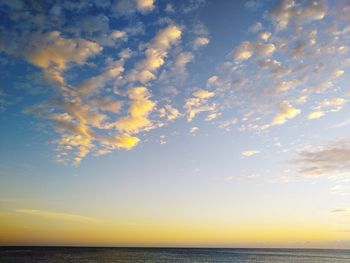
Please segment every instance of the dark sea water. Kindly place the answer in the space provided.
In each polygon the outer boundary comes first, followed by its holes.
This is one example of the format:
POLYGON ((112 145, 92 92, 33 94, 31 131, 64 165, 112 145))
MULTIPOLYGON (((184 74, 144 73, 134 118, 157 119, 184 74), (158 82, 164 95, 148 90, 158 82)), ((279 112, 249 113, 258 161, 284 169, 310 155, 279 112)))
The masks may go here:
POLYGON ((350 263, 350 250, 320 250, 298 249, 218 249, 166 248, 87 248, 65 247, 0 247, 0 263, 15 262, 23 262, 27 263, 38 262, 69 262, 73 263, 78 262, 117 262, 150 263, 169 262, 192 263, 214 262, 271 263, 302 263, 306 262, 313 263, 350 263))

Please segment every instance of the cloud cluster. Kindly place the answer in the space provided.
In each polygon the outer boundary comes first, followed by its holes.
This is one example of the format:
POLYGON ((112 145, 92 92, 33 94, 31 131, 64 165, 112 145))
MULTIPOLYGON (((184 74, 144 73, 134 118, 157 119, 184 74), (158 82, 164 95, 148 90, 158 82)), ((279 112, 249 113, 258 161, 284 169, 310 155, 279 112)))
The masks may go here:
MULTIPOLYGON (((94 3, 89 1, 83 2, 66 1, 62 3, 48 3, 45 7, 48 12, 39 11, 43 4, 30 6, 21 2, 17 4, 1 3, 0 8, 7 9, 8 19, 13 21, 14 28, 0 28, 4 33, 0 38, 0 50, 14 56, 22 58, 42 71, 50 90, 45 91, 51 95, 45 100, 29 107, 24 111, 50 122, 59 136, 51 142, 57 145, 56 160, 60 162, 70 162, 78 165, 88 154, 99 155, 108 153, 116 149, 133 149, 140 141, 138 134, 159 127, 180 117, 181 113, 167 100, 158 101, 152 98, 152 88, 145 84, 157 79, 158 70, 165 64, 172 47, 182 38, 182 28, 168 21, 166 26, 155 32, 153 38, 143 37, 148 42, 142 43, 139 39, 136 47, 125 45, 121 48, 118 41, 122 40, 125 44, 133 37, 144 32, 144 24, 130 17, 138 12, 143 16, 156 8, 156 2, 152 0, 140 0, 126 1, 122 0, 111 3, 109 1, 94 3), (130 24, 123 28, 116 28, 111 25, 111 19, 130 19, 130 24), (72 17, 72 21, 67 21, 66 16, 80 11, 81 16, 72 17), (92 14, 90 10, 98 10, 102 12, 92 14), (142 56, 142 59, 127 61, 142 56), (111 47, 114 51, 110 52, 111 47)), ((186 65, 195 58, 191 52, 180 49, 177 58, 170 62, 178 72, 186 73, 186 65)))
POLYGON ((322 20, 326 16, 328 8, 327 7, 326 1, 309 1, 304 4, 297 1, 291 0, 283 0, 278 2, 275 6, 269 13, 271 19, 275 25, 279 30, 285 29, 291 23, 304 24, 313 21, 322 20))
POLYGON ((324 99, 323 101, 319 102, 319 104, 312 109, 315 111, 310 112, 308 115, 308 119, 317 119, 322 117, 328 113, 331 112, 337 112, 341 110, 347 102, 346 99, 342 98, 332 98, 330 99, 324 99))
MULTIPOLYGON (((339 112, 347 104, 346 93, 338 84, 342 82, 350 64, 349 43, 348 8, 330 5, 324 0, 307 1, 281 0, 260 20, 248 29, 249 38, 243 40, 229 51, 225 61, 207 80, 205 89, 194 88, 201 86, 189 73, 197 58, 202 58, 198 55, 211 41, 209 32, 205 25, 197 21, 192 26, 176 23, 175 10, 186 14, 206 4, 204 0, 195 0, 180 4, 172 3, 165 6, 169 18, 150 19, 150 11, 158 12, 157 1, 152 0, 114 1, 104 1, 47 3, 47 12, 43 12, 42 4, 32 5, 21 1, 1 3, 0 7, 5 7, 6 18, 13 22, 13 28, 7 29, 1 25, 0 50, 9 54, 23 59, 41 70, 50 87, 50 98, 27 109, 27 111, 50 122, 60 137, 52 142, 57 145, 57 159, 62 162, 69 161, 78 164, 89 154, 99 155, 111 152, 115 149, 132 149, 140 142, 141 134, 184 116, 189 123, 204 112, 203 120, 216 122, 218 127, 227 130, 236 125, 240 131, 253 130, 259 132, 302 119, 315 120, 331 112, 339 112), (66 15, 77 12, 84 14, 66 21, 66 15), (111 22, 119 18, 125 28, 120 28, 111 22), (102 13, 92 14, 91 7, 102 13), (192 92, 182 91, 182 87, 190 88, 192 92), (146 25, 142 19, 154 21, 146 25)), ((246 151, 242 156, 253 156, 256 151, 246 151)), ((4 99, 0 93, 0 107, 4 99)))
POLYGON ((230 116, 230 112, 240 115, 232 116, 236 118, 241 130, 254 130, 259 132, 278 125, 283 125, 292 119, 306 118, 311 120, 321 117, 330 112, 340 111, 346 103, 345 94, 337 84, 341 82, 345 72, 349 65, 350 54, 347 48, 348 39, 347 26, 340 17, 345 16, 346 8, 339 9, 328 5, 326 0, 302 2, 290 0, 281 0, 267 14, 264 20, 257 22, 251 27, 250 32, 253 36, 248 40, 244 40, 236 45, 231 52, 233 57, 220 66, 218 73, 208 79, 207 83, 219 98, 224 101, 219 103, 221 116, 230 116), (267 32, 266 28, 272 29, 267 32), (302 114, 305 110, 307 115, 302 114))

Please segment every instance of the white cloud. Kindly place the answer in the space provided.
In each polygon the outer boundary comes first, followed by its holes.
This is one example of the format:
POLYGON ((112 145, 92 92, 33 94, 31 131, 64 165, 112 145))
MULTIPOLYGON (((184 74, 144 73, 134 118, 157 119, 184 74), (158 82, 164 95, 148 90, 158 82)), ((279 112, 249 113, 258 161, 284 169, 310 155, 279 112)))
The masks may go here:
POLYGON ((138 11, 143 12, 143 13, 148 12, 153 10, 155 6, 154 5, 154 0, 135 0, 136 2, 136 6, 138 10, 138 11))
POLYGON ((181 114, 180 113, 177 109, 168 104, 161 108, 160 111, 160 117, 165 117, 169 120, 174 120, 180 117, 181 114))
POLYGON ((205 46, 209 44, 210 43, 210 39, 207 37, 201 36, 203 37, 197 37, 194 41, 194 48, 197 49, 203 46, 205 46))
POLYGON ((191 135, 192 134, 196 134, 194 133, 198 132, 199 128, 197 127, 192 127, 190 130, 191 135))
POLYGON ((309 113, 307 117, 309 119, 318 119, 324 116, 325 115, 324 112, 320 111, 315 111, 310 113, 309 113))
POLYGON ((267 57, 271 56, 275 51, 276 49, 275 45, 271 43, 265 43, 267 44, 261 43, 257 43, 249 41, 243 41, 234 49, 233 54, 235 60, 238 61, 242 61, 247 60, 253 56, 254 55, 260 56, 267 57))
POLYGON ((278 29, 285 29, 291 22, 303 24, 313 21, 322 20, 326 16, 327 12, 327 6, 325 1, 311 1, 304 5, 293 0, 283 0, 278 2, 278 4, 271 10, 270 15, 271 19, 278 29))
POLYGON ((128 111, 128 116, 123 117, 119 119, 115 122, 115 126, 119 131, 129 133, 138 133, 143 130, 152 128, 152 123, 149 118, 149 114, 154 110, 156 104, 150 98, 151 94, 146 87, 132 87, 128 89, 128 96, 130 100, 130 105, 128 111))
POLYGON ((159 31, 146 50, 145 53, 146 58, 136 64, 135 69, 128 74, 127 79, 131 82, 139 81, 142 83, 146 83, 156 78, 155 74, 157 69, 161 67, 165 62, 165 58, 167 57, 168 51, 171 45, 175 43, 180 39, 182 34, 181 30, 178 26, 174 25, 170 25, 163 29, 164 30, 159 31))
POLYGON ((251 157, 256 155, 260 153, 260 151, 256 150, 247 150, 245 151, 244 151, 240 154, 244 157, 251 157))
POLYGON ((268 40, 271 36, 272 34, 270 32, 264 31, 266 32, 263 32, 259 34, 259 38, 264 41, 268 41, 268 40))
POLYGON ((273 119, 271 124, 274 125, 280 125, 284 124, 287 120, 295 118, 299 113, 300 115, 301 110, 293 107, 294 106, 291 106, 289 102, 285 101, 284 101, 280 103, 278 112, 276 116, 273 119))
POLYGON ((235 60, 241 61, 242 60, 246 60, 253 56, 254 51, 254 47, 252 43, 248 41, 241 42, 239 46, 235 48, 234 52, 234 56, 235 60))
POLYGON ((207 112, 214 113, 216 109, 216 105, 212 103, 210 105, 207 100, 215 96, 214 92, 207 91, 207 90, 200 89, 192 93, 193 97, 187 99, 184 107, 187 113, 187 120, 190 122, 198 113, 203 112, 207 112))
POLYGON ((74 62, 78 64, 82 64, 85 63, 86 59, 102 51, 102 47, 97 44, 97 43, 83 39, 68 39, 61 36, 60 32, 56 31, 53 31, 43 35, 39 35, 31 39, 29 45, 33 47, 31 50, 26 50, 24 54, 28 61, 37 66, 41 68, 45 69, 49 68, 53 64, 61 70, 65 69, 68 65, 69 62, 74 62))
POLYGON ((119 1, 115 1, 112 10, 116 16, 130 16, 134 14, 138 11, 139 12, 143 14, 149 13, 151 11, 155 9, 155 0, 117 0, 119 1))

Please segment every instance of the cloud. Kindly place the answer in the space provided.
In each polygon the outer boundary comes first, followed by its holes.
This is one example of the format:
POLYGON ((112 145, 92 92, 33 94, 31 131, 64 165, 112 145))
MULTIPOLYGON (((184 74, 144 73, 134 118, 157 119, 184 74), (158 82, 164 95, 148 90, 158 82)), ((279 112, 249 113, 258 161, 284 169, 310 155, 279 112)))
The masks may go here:
POLYGON ((245 41, 241 43, 240 44, 234 51, 234 56, 235 60, 246 60, 253 56, 254 51, 254 47, 252 43, 249 41, 245 41))
POLYGON ((187 64, 194 60, 194 55, 190 52, 181 52, 176 58, 174 65, 175 66, 174 71, 175 75, 179 76, 180 75, 185 75, 187 74, 186 69, 187 64))
POLYGON ((171 3, 167 3, 165 8, 164 9, 165 12, 170 13, 174 13, 175 11, 174 7, 171 3))
POLYGON ((347 101, 343 98, 332 98, 330 99, 326 99, 318 103, 318 105, 314 107, 314 111, 310 113, 309 112, 308 119, 317 119, 321 117, 330 112, 337 112, 341 110, 347 101))
POLYGON ((172 120, 177 119, 181 115, 179 111, 175 108, 168 104, 161 108, 160 111, 160 117, 164 117, 168 119, 168 120, 172 120))
POLYGON ((97 93, 98 93, 100 89, 104 87, 108 82, 113 80, 124 71, 124 67, 121 65, 123 64, 118 61, 110 66, 102 73, 96 76, 90 78, 86 80, 81 84, 77 87, 79 94, 84 97, 88 97, 97 93))
POLYGON ((67 39, 62 37, 60 32, 56 31, 54 31, 41 35, 36 36, 31 39, 28 44, 29 49, 24 51, 24 55, 28 61, 37 66, 44 69, 50 68, 53 65, 59 69, 59 70, 63 70, 67 67, 69 62, 74 62, 81 65, 85 63, 86 59, 92 56, 97 54, 102 51, 102 47, 96 43, 88 40, 77 38, 79 39, 67 39))
MULTIPOLYGON (((63 98, 58 101, 51 101, 30 107, 27 111, 34 114, 39 117, 52 121, 55 131, 60 135, 59 139, 53 141, 57 146, 56 160, 60 162, 71 162, 77 165, 91 152, 98 155, 108 153, 115 149, 130 149, 137 145, 139 138, 129 135, 129 131, 134 133, 140 130, 146 122, 147 114, 144 115, 135 113, 137 106, 134 104, 142 104, 141 98, 137 99, 135 94, 130 91, 127 96, 132 101, 130 108, 131 116, 120 117, 119 122, 128 121, 130 125, 134 125, 133 128, 125 129, 120 129, 120 133, 116 134, 115 126, 109 114, 120 114, 122 110, 122 102, 113 96, 100 95, 96 97, 108 82, 113 80, 124 71, 120 60, 115 62, 110 62, 106 69, 100 74, 87 80, 73 88, 68 88, 63 78, 62 89, 63 98), (137 121, 145 123, 143 124, 136 125, 137 121), (108 135, 103 131, 108 131, 108 135)), ((143 102, 147 103, 146 96, 143 102)))
POLYGON ((256 33, 262 30, 263 28, 263 27, 261 22, 255 22, 254 24, 249 27, 248 31, 251 33, 256 33))
POLYGON ((148 12, 153 10, 155 6, 154 5, 154 0, 136 0, 136 4, 137 10, 143 13, 148 12))
POLYGON ((307 23, 313 21, 322 20, 326 16, 328 8, 325 1, 309 1, 305 4, 299 3, 293 0, 282 0, 277 3, 274 8, 270 11, 269 15, 275 25, 277 29, 281 30, 286 28, 291 22, 301 24, 307 23))
POLYGON ((192 127, 190 130, 190 133, 193 134, 197 133, 199 129, 199 128, 195 126, 196 127, 192 127))
POLYGON ((207 100, 215 96, 215 94, 216 93, 207 91, 207 90, 200 89, 192 93, 193 97, 189 98, 185 101, 185 105, 184 107, 187 113, 187 119, 190 123, 196 115, 201 112, 206 112, 206 111, 211 113, 215 112, 216 108, 216 104, 209 104, 207 100))
POLYGON ((337 185, 333 186, 330 190, 330 193, 333 194, 341 195, 345 196, 349 194, 349 186, 343 185, 337 185))
POLYGON ((8 95, 1 89, 0 90, 0 112, 5 110, 8 106, 9 104, 10 106, 10 103, 8 99, 8 95))
POLYGON ((208 114, 205 120, 208 121, 210 121, 218 118, 220 114, 215 112, 213 113, 208 114))
POLYGON ((53 212, 40 210, 24 209, 16 209, 15 211, 16 213, 29 215, 41 217, 52 220, 66 221, 82 223, 87 223, 94 222, 98 221, 95 218, 73 214, 63 213, 53 212))
MULTIPOLYGON (((342 89, 341 78, 349 65, 348 52, 345 47, 348 40, 346 25, 339 19, 332 6, 328 7, 326 1, 281 1, 265 14, 267 19, 255 23, 249 33, 253 35, 239 43, 233 49, 225 62, 217 68, 217 72, 211 74, 212 78, 208 78, 207 85, 216 96, 209 100, 217 106, 210 114, 220 111, 221 116, 228 116, 233 111, 241 125, 237 128, 242 131, 249 130, 259 133, 285 123, 294 118, 303 111, 310 112, 308 118, 320 117, 321 112, 325 114, 339 110, 347 102, 341 102, 336 106, 329 102, 325 103, 333 94, 342 89), (334 25, 324 29, 325 24, 334 25), (273 120, 268 122, 272 114, 273 120)), ((188 121, 193 119, 189 116, 191 105, 199 100, 188 98, 185 104, 188 121)), ((196 111, 192 111, 192 116, 196 116, 196 111)), ((225 119, 219 121, 224 124, 225 119)))
POLYGON ((263 32, 259 34, 259 38, 264 41, 268 41, 268 40, 271 36, 272 34, 270 32, 264 31, 266 32, 263 32))
POLYGON ((106 149, 101 149, 104 150, 108 150, 106 151, 117 149, 131 149, 135 147, 140 140, 140 139, 136 137, 125 133, 126 134, 120 134, 115 136, 105 137, 100 138, 100 140, 101 144, 107 147, 106 149))
POLYGON ((130 82, 134 82, 138 81, 142 83, 146 83, 156 78, 155 74, 157 69, 161 67, 165 62, 165 58, 167 57, 168 51, 171 45, 175 43, 180 39, 182 34, 181 29, 177 26, 172 24, 158 32, 154 39, 151 42, 145 52, 145 59, 137 63, 134 69, 128 74, 127 78, 130 82))
MULTIPOLYGON (((59 86, 62 92, 67 89, 65 81, 62 72, 68 69, 71 64, 84 65, 87 59, 96 55, 101 52, 103 48, 98 43, 80 38, 64 38, 59 31, 52 31, 44 34, 34 33, 26 39, 18 39, 17 45, 13 45, 9 48, 3 47, 6 52, 15 55, 19 55, 26 59, 27 61, 43 70, 45 76, 50 82, 59 86)), ((7 45, 5 40, 5 45, 7 45)))
POLYGON ((207 0, 189 0, 185 2, 184 2, 180 10, 185 14, 187 14, 194 11, 198 9, 206 4, 207 0))
POLYGON ((306 82, 307 81, 307 77, 303 76, 292 80, 284 81, 280 81, 276 84, 275 91, 278 93, 282 92, 286 92, 297 87, 302 84, 306 82))
POLYGON ((117 16, 129 16, 134 15, 136 11, 137 11, 143 14, 146 14, 155 9, 155 1, 153 0, 117 0, 119 1, 115 1, 112 10, 117 16))
POLYGON ((214 92, 210 92, 206 90, 200 89, 196 91, 193 94, 194 97, 201 99, 208 99, 216 95, 215 94, 214 92))
POLYGON ((197 37, 194 41, 194 49, 197 49, 204 46, 208 45, 210 43, 210 39, 207 37, 201 36, 203 37, 197 37))
POLYGON ((259 56, 268 57, 272 55, 275 52, 276 48, 274 44, 270 43, 265 44, 263 43, 257 43, 249 41, 243 41, 237 46, 233 52, 234 59, 237 61, 242 61, 246 60, 250 58, 255 54, 259 56))
POLYGON ((307 118, 313 120, 311 119, 316 119, 320 118, 325 115, 324 112, 320 111, 314 111, 316 112, 312 112, 308 114, 307 118))
POLYGON ((146 87, 133 87, 128 89, 128 96, 130 99, 130 105, 128 111, 129 115, 119 119, 115 122, 115 126, 119 131, 129 133, 137 133, 146 129, 152 128, 152 123, 149 118, 149 114, 154 110, 156 103, 149 99, 151 95, 146 87))
POLYGON ((120 101, 116 101, 111 97, 105 96, 107 97, 102 97, 91 99, 90 102, 93 106, 97 107, 99 110, 114 113, 119 113, 121 110, 122 104, 120 101))
POLYGON ((326 106, 325 107, 329 106, 333 107, 331 106, 343 106, 346 102, 347 101, 343 98, 333 98, 331 99, 327 99, 322 102, 322 106, 326 106))
POLYGON ((256 155, 260 153, 260 151, 256 150, 247 150, 245 151, 244 151, 240 154, 244 157, 251 157, 256 155))
POLYGON ((294 106, 291 106, 289 102, 284 101, 282 102, 281 102, 279 106, 279 110, 277 114, 273 119, 271 124, 274 125, 280 125, 284 124, 287 120, 295 118, 299 113, 300 115, 301 110, 293 107, 294 106))
MULTIPOLYGON (((203 119, 210 121, 215 119, 219 127, 227 130, 238 122, 237 129, 241 131, 249 130, 259 132, 284 123, 300 114, 301 110, 308 113, 308 119, 319 118, 323 114, 340 110, 348 101, 340 97, 343 78, 350 64, 348 44, 349 40, 348 10, 328 5, 326 1, 302 1, 282 0, 249 29, 248 39, 239 43, 227 56, 224 63, 217 67, 217 72, 208 72, 207 89, 200 89, 188 95, 181 87, 196 87, 197 75, 188 80, 187 67, 197 71, 195 57, 199 56, 199 48, 210 44, 209 30, 198 21, 192 27, 176 25, 177 17, 170 14, 170 18, 155 21, 149 16, 119 17, 129 26, 110 29, 111 16, 129 16, 137 12, 145 14, 153 10, 188 13, 206 4, 204 0, 195 0, 180 4, 164 4, 158 9, 154 0, 117 0, 112 4, 108 1, 100 2, 48 4, 48 14, 37 10, 41 5, 29 6, 25 4, 7 8, 6 20, 15 22, 12 29, 1 28, 3 33, 0 37, 0 49, 12 55, 22 58, 42 70, 52 88, 47 100, 26 110, 47 120, 58 134, 59 138, 51 141, 57 145, 57 159, 62 160, 72 160, 76 164, 89 154, 98 155, 108 153, 115 149, 132 149, 140 142, 139 133, 161 126, 183 116, 190 122, 201 113, 205 113, 203 119), (67 15, 78 11, 84 15, 75 18, 69 23, 65 20, 67 15), (151 20, 148 25, 138 20, 142 17, 151 20), (94 8, 107 14, 91 14, 94 8), (179 45, 182 36, 190 42, 179 45), (155 32, 148 43, 149 32, 155 32)), ((249 1, 248 5, 255 5, 259 1, 249 1)))
POLYGON ((212 75, 209 79, 208 77, 207 84, 207 85, 212 86, 218 83, 220 80, 219 76, 215 75, 213 77, 212 75))
POLYGON ((262 5, 261 1, 259 0, 249 0, 245 2, 244 7, 249 11, 253 12, 258 10, 262 5))
POLYGON ((329 144, 325 146, 312 149, 303 150, 298 153, 298 158, 293 162, 303 165, 303 168, 299 171, 300 175, 305 176, 328 176, 346 173, 350 172, 350 141, 346 140, 341 140, 329 144))
POLYGON ((334 213, 343 213, 350 214, 350 209, 335 209, 330 212, 334 213))
MULTIPOLYGON (((93 39, 98 36, 99 42, 106 33, 110 33, 109 37, 113 40, 126 38, 126 34, 133 34, 127 30, 110 30, 108 24, 108 18, 100 15, 101 21, 93 19, 98 25, 92 30, 83 20, 80 28, 74 30, 68 27, 69 34, 53 31, 42 31, 48 33, 33 33, 29 35, 23 34, 23 39, 19 38, 15 45, 0 41, 0 48, 13 55, 19 55, 32 64, 42 69, 45 76, 49 82, 59 88, 51 90, 52 98, 30 107, 25 111, 50 122, 59 137, 51 141, 57 146, 55 158, 58 162, 68 162, 78 165, 88 154, 99 155, 108 153, 115 149, 131 149, 139 143, 140 139, 133 135, 154 128, 149 115, 155 108, 156 103, 150 99, 150 93, 147 88, 133 85, 124 81, 131 75, 130 71, 125 73, 124 62, 133 55, 130 49, 123 49, 119 54, 120 59, 115 61, 111 58, 107 58, 102 54, 103 47, 97 42, 73 36, 82 34, 93 39), (65 77, 69 75, 71 69, 80 66, 87 65, 88 59, 100 54, 105 64, 103 71, 92 77, 85 78, 85 72, 77 83, 71 84, 66 81, 65 77), (121 86, 122 93, 115 87, 119 84, 128 84, 126 93, 121 86), (128 109, 123 105, 129 105, 128 109)), ((137 62, 134 69, 136 76, 132 81, 146 82, 155 77, 157 69, 163 65, 168 54, 169 48, 181 38, 181 30, 178 26, 171 24, 158 32, 151 42, 145 46, 145 59, 137 62)), ((174 66, 178 71, 185 70, 186 65, 194 58, 190 52, 181 52, 174 66)), ((180 111, 169 105, 165 105, 164 108, 167 121, 173 120, 181 116, 180 111)), ((137 1, 137 7, 144 12, 149 11, 154 8, 154 1, 137 1)), ((120 1, 121 6, 127 3, 120 1)), ((166 124, 156 122, 160 126, 166 124)))
POLYGON ((231 118, 233 119, 226 120, 220 123, 219 128, 227 130, 230 130, 230 127, 236 124, 237 124, 238 120, 235 118, 231 118))

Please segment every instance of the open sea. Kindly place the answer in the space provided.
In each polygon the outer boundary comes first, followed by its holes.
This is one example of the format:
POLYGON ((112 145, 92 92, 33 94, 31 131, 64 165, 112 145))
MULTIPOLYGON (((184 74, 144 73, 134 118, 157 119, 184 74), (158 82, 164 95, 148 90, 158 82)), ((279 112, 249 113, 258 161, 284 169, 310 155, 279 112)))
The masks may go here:
POLYGON ((350 263, 350 250, 327 250, 305 249, 224 249, 211 248, 209 249, 199 248, 119 248, 57 247, 0 247, 0 263, 14 262, 19 263, 23 262, 27 263, 38 262, 69 262, 73 263, 78 262, 84 263, 95 262, 108 262, 157 263, 164 262, 197 263, 212 262, 269 263, 302 263, 306 262, 311 263, 350 263))

